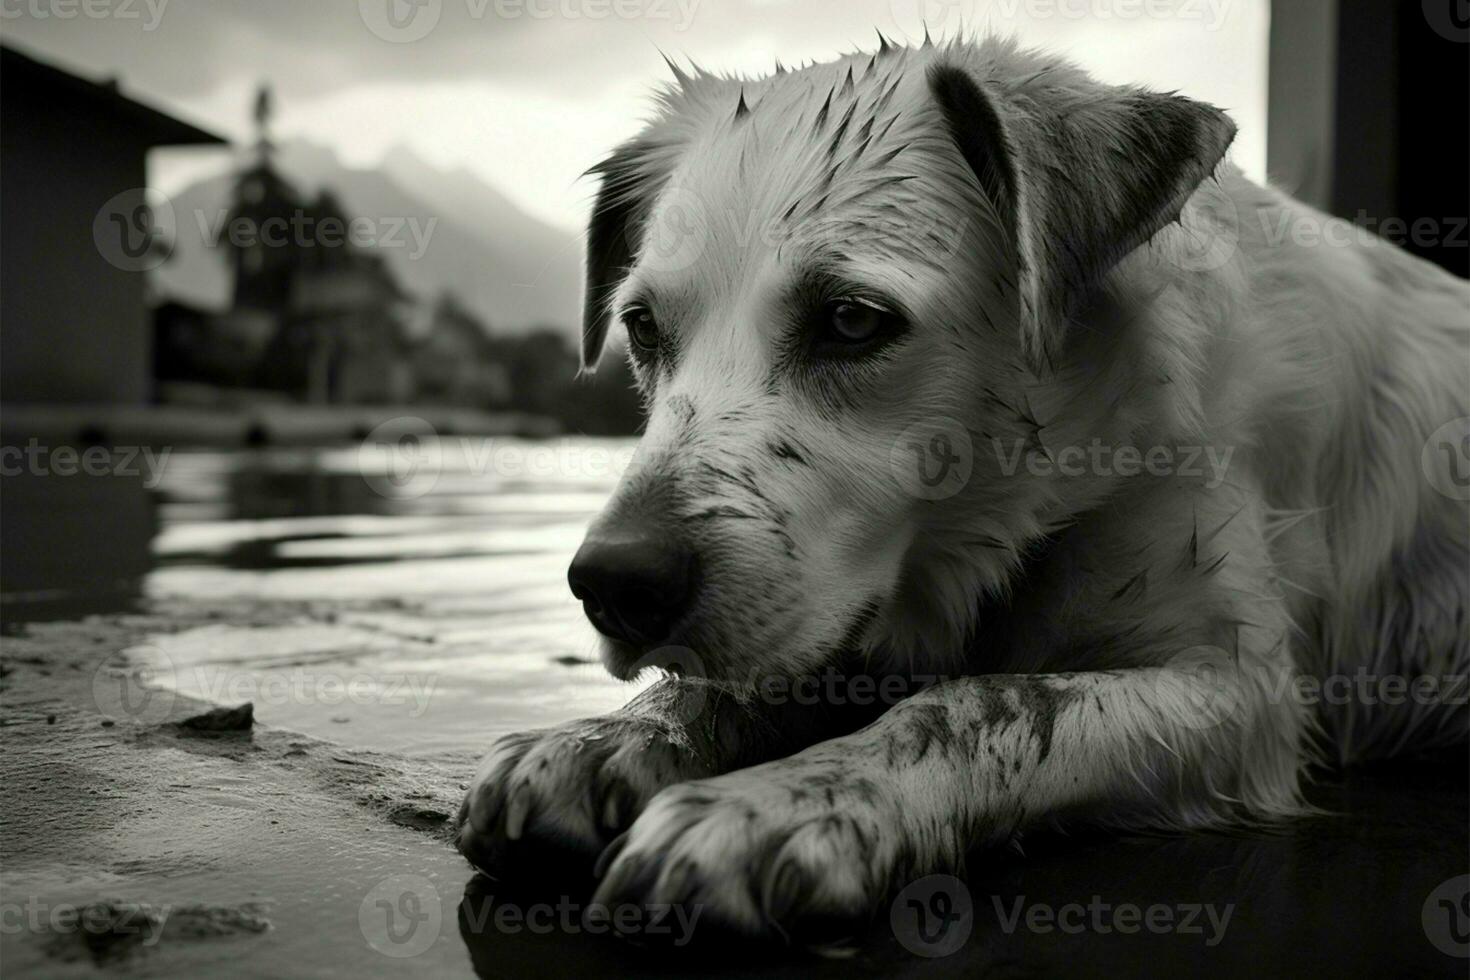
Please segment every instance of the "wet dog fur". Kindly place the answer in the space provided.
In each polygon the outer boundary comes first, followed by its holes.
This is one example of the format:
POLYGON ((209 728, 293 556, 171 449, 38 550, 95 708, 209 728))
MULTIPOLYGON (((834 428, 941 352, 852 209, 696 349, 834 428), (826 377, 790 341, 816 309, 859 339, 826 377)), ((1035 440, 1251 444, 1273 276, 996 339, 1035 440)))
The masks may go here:
POLYGON ((860 920, 916 875, 954 869, 1034 827, 1080 823, 1155 831, 1277 823, 1309 812, 1301 792, 1306 769, 1466 741, 1469 655, 1467 503, 1435 488, 1430 433, 1470 414, 1470 287, 1380 241, 1304 247, 1279 230, 1333 220, 1247 179, 1225 158, 1235 127, 1222 110, 1178 96, 1103 85, 1061 60, 994 39, 880 49, 751 81, 678 70, 646 129, 597 168, 602 183, 589 228, 583 359, 589 371, 627 310, 647 311, 658 327, 652 345, 629 345, 650 418, 633 463, 593 531, 651 513, 694 543, 702 577, 696 603, 654 650, 603 638, 604 663, 625 678, 653 664, 673 671, 618 714, 500 740, 480 767, 459 818, 460 848, 490 874, 549 843, 599 857, 600 902, 698 903, 709 921, 754 934, 794 936, 810 924, 860 920), (879 306, 900 329, 862 357, 816 357, 809 326, 833 296, 879 306), (1439 697, 1390 706, 1363 697, 1329 705, 1300 696, 1301 680, 1363 675, 1441 679, 1439 697), (946 496, 915 491, 900 462, 937 434, 965 446, 965 478, 946 496), (1179 459, 1184 446, 1229 462, 1216 473, 1060 464, 1091 445, 1179 459), (769 683, 837 673, 848 697, 771 696, 769 683), (898 692, 857 705, 856 679, 898 692))

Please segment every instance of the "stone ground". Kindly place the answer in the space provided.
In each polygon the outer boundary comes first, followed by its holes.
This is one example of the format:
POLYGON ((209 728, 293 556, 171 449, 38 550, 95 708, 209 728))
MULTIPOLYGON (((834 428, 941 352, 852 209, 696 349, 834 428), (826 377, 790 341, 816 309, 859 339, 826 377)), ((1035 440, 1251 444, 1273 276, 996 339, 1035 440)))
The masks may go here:
MULTIPOLYGON (((343 747, 375 742, 364 728, 345 741, 303 735, 269 722, 245 731, 202 731, 179 724, 213 707, 152 673, 141 651, 179 650, 168 638, 299 638, 315 629, 340 637, 391 616, 401 638, 415 612, 399 602, 228 600, 146 603, 143 612, 16 627, 4 639, 0 675, 0 907, 6 976, 193 975, 395 975, 407 969, 442 975, 518 976, 743 974, 1088 976, 1189 973, 1206 976, 1409 975, 1466 977, 1465 918, 1454 919, 1457 878, 1470 870, 1470 798, 1463 754, 1319 780, 1313 798, 1335 814, 1273 835, 1172 839, 1056 838, 1028 841, 1025 852, 975 855, 967 885, 935 882, 914 907, 899 901, 850 946, 823 953, 712 944, 706 935, 684 949, 661 950, 589 934, 573 915, 546 929, 505 925, 499 907, 555 910, 587 899, 587 883, 556 880, 512 890, 475 877, 447 844, 446 826, 475 762, 470 750, 408 754, 343 747), (915 908, 951 913, 943 929, 924 931, 915 908)), ((331 734, 335 708, 296 704, 295 728, 331 734)), ((373 727, 373 716, 357 714, 346 720, 373 727)))
MULTIPOLYGON (((244 603, 210 608, 162 608, 153 613, 32 626, 5 639, 0 699, 0 865, 4 870, 4 962, 6 975, 94 976, 98 964, 125 973, 190 976, 212 973, 299 976, 387 973, 404 964, 392 955, 408 949, 387 937, 374 887, 394 901, 411 893, 438 918, 456 902, 470 871, 446 843, 446 822, 457 805, 471 760, 444 764, 351 750, 283 730, 197 731, 177 724, 212 706, 150 686, 120 652, 163 636, 227 619, 239 628, 278 623, 304 610, 279 604, 244 603)), ((414 949, 416 964, 449 974, 470 972, 464 946, 448 929, 425 945, 427 922, 414 949)))

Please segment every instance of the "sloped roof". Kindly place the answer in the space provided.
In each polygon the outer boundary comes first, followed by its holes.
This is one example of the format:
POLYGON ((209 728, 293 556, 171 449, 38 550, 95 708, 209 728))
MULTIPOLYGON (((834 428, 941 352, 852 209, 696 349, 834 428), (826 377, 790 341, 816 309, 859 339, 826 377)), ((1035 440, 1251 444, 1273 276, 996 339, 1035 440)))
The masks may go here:
POLYGON ((9 101, 34 97, 46 100, 64 113, 67 101, 84 102, 123 121, 138 133, 141 141, 149 145, 223 144, 225 139, 184 122, 159 110, 124 96, 114 82, 93 82, 36 59, 8 44, 0 45, 0 87, 9 101))

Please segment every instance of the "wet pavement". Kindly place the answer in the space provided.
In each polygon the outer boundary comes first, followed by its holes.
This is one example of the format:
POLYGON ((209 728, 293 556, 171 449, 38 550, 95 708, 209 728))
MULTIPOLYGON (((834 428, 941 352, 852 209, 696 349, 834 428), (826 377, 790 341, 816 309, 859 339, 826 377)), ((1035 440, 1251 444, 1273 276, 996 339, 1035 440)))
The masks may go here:
POLYGON ((1124 975, 1143 973, 1466 976, 1470 915, 1435 890, 1470 870, 1470 814, 1463 754, 1319 780, 1312 797, 1335 814, 1271 835, 1176 839, 1030 838, 1024 851, 974 855, 967 883, 933 881, 884 910, 862 935, 822 954, 692 945, 662 950, 590 933, 574 913, 590 894, 583 882, 548 881, 539 891, 511 890, 475 877, 445 842, 445 825, 478 755, 496 734, 610 710, 637 689, 609 679, 594 662, 592 637, 564 584, 565 562, 614 481, 626 442, 581 440, 446 451, 416 473, 377 469, 354 448, 171 453, 157 470, 103 477, 6 476, 3 487, 3 674, 0 678, 0 941, 7 975, 96 975, 97 968, 144 975, 398 973, 407 968, 451 975, 691 974, 1124 975), (197 733, 176 724, 208 705, 255 704, 253 732, 197 733), (509 903, 523 918, 496 916, 509 903))

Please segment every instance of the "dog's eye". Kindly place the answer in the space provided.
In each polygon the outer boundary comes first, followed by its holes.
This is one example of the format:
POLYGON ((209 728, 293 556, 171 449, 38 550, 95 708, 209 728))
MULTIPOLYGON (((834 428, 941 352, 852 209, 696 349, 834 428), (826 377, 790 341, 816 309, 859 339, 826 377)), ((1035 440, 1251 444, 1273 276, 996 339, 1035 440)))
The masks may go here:
POLYGON ((631 341, 636 348, 644 352, 654 352, 658 345, 658 327, 651 311, 644 307, 633 307, 623 312, 621 317, 631 341))
POLYGON ((893 333, 899 324, 895 315, 869 304, 853 300, 839 300, 827 304, 822 308, 816 339, 819 348, 824 348, 836 354, 852 353, 871 346, 893 333))
POLYGON ((882 327, 883 312, 871 306, 848 302, 841 302, 830 305, 828 316, 832 338, 851 343, 859 343, 872 339, 882 327))

